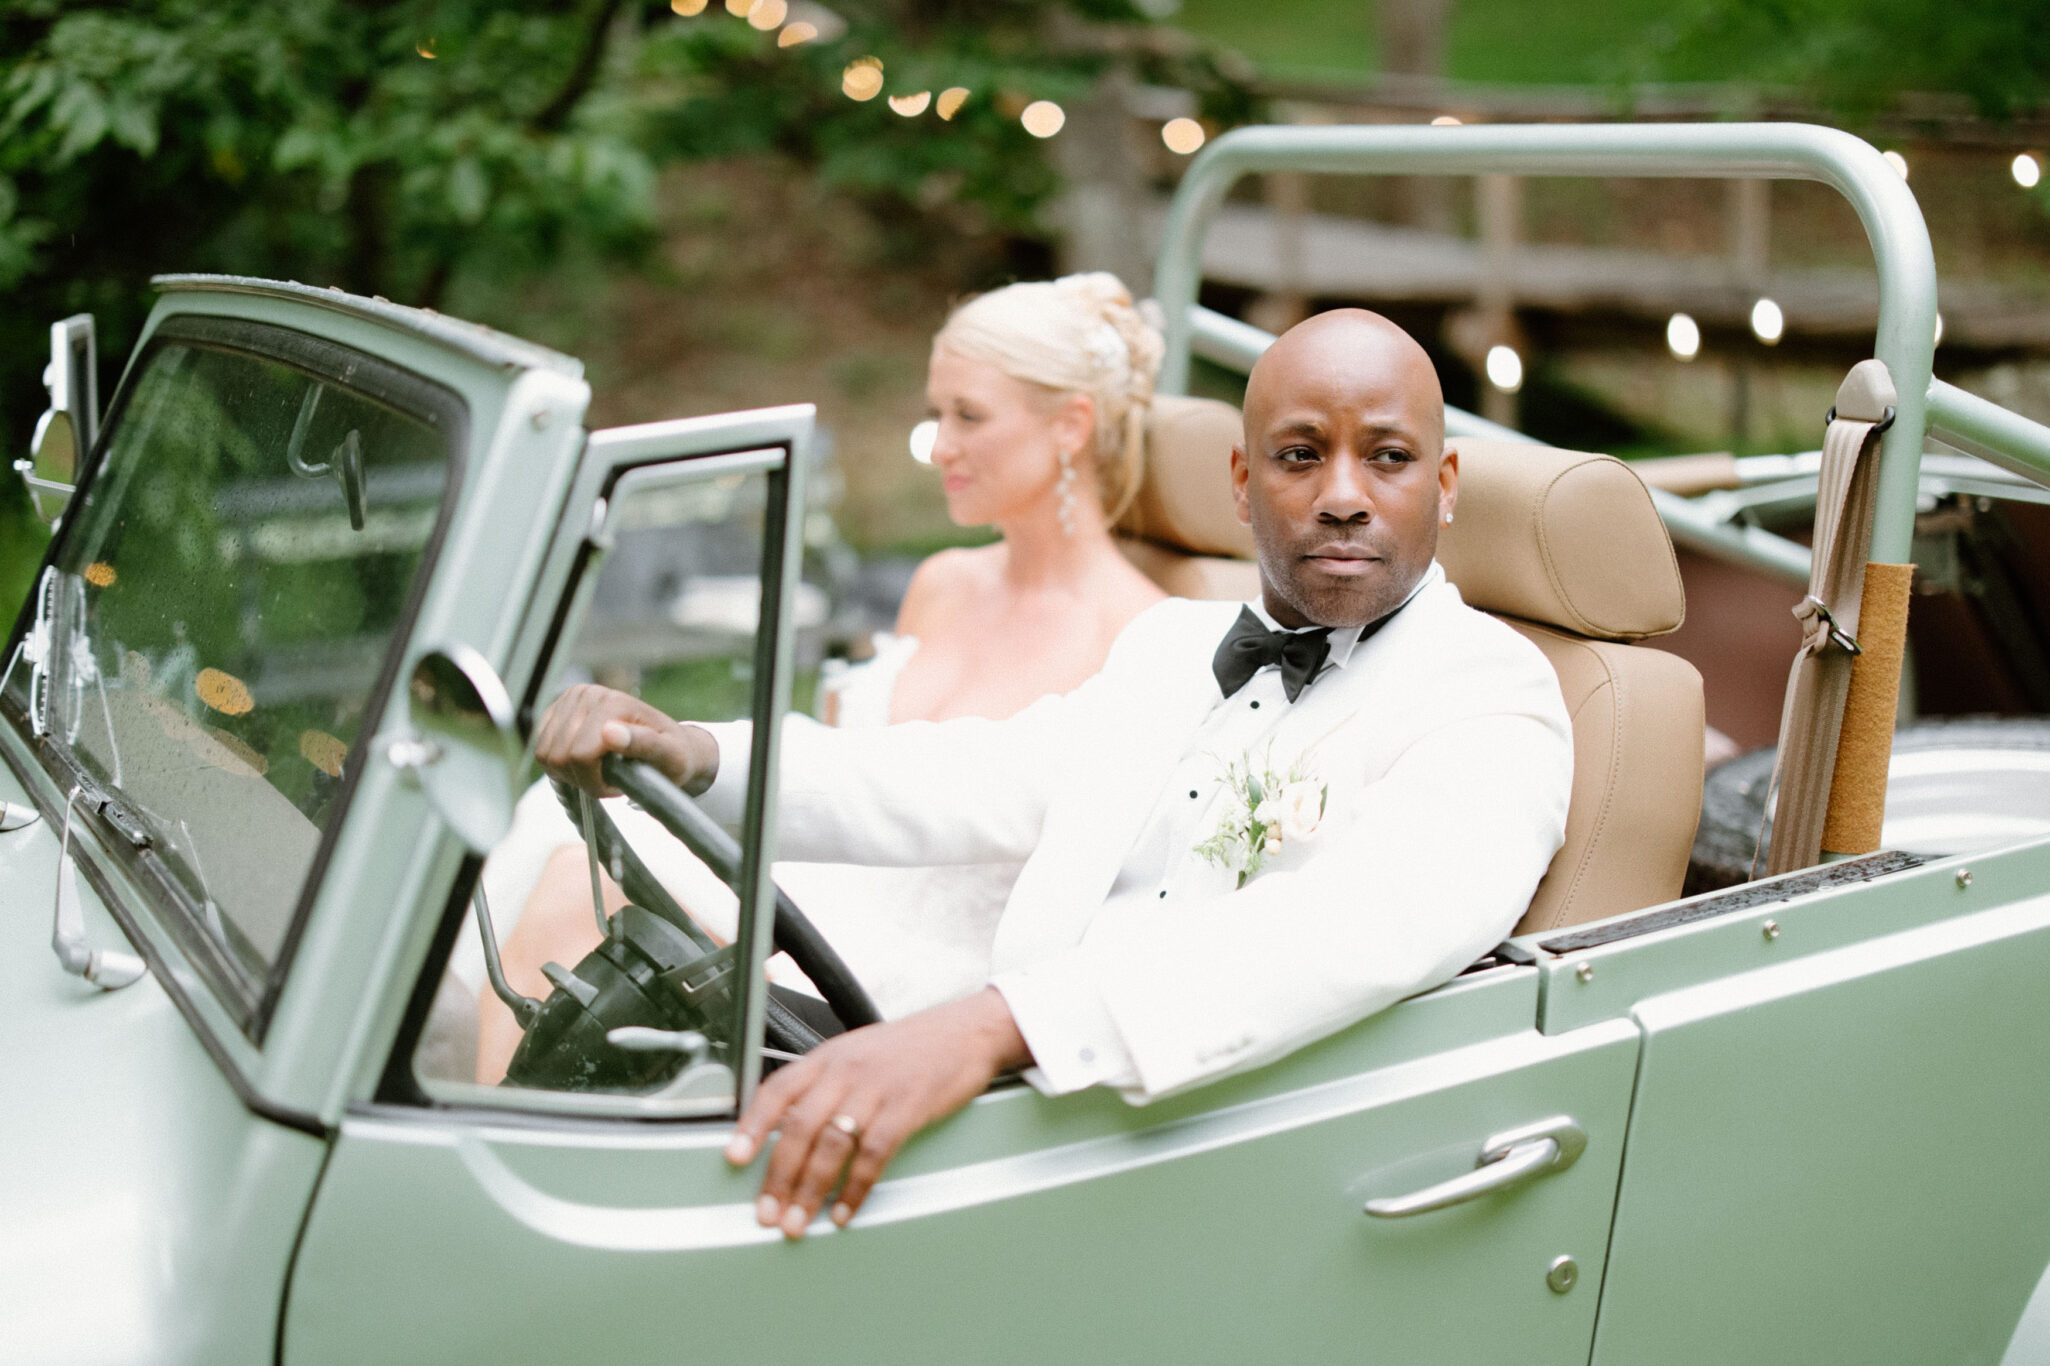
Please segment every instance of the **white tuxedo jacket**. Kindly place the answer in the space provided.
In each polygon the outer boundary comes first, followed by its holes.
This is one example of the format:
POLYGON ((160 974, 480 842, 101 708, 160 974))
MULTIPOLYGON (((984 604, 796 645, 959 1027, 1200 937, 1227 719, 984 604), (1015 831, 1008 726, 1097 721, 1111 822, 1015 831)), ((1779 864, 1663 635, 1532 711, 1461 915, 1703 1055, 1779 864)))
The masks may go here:
MULTIPOLYGON (((1226 870, 1179 849, 1163 871, 1165 897, 1105 901, 1134 843, 1221 697, 1210 663, 1240 604, 1172 599, 1145 611, 1118 637, 1101 672, 1068 696, 1046 698, 1006 721, 964 719, 841 732, 795 717, 783 732, 776 856, 787 859, 896 865, 1024 861, 993 945, 993 975, 1036 1057, 1035 1085, 1054 1093, 1108 1080, 1139 1101, 1270 1060, 1453 976, 1510 932, 1563 839, 1571 782, 1571 731, 1554 673, 1537 649, 1500 623, 1466 606, 1437 569, 1404 610, 1277 714, 1265 737, 1277 773, 1299 759, 1330 792, 1316 839, 1288 849, 1240 890, 1226 870)), ((737 821, 747 782, 747 723, 707 726, 720 743, 721 770, 702 800, 712 816, 737 821)))

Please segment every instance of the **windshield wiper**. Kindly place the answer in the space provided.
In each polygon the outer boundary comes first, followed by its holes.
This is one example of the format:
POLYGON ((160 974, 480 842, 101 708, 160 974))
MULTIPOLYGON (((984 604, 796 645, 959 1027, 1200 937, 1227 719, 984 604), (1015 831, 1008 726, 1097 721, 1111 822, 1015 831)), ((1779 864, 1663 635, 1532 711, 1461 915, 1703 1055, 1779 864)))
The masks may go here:
POLYGON ((148 828, 125 803, 93 778, 78 759, 74 747, 82 721, 82 692, 87 680, 95 686, 101 706, 115 788, 122 783, 122 767, 105 680, 85 630, 81 581, 53 566, 46 567, 38 584, 36 612, 29 631, 0 677, 3 690, 17 661, 26 659, 30 667, 28 719, 32 736, 46 741, 73 780, 73 801, 83 795, 85 807, 101 815, 133 848, 148 848, 153 841, 148 828), (52 716, 53 707, 61 689, 72 694, 67 716, 52 716))
POLYGON ((123 951, 92 948, 87 942, 76 872, 70 847, 71 819, 80 791, 75 787, 67 801, 56 880, 52 948, 64 970, 108 992, 132 984, 147 973, 147 964, 139 956, 123 951))

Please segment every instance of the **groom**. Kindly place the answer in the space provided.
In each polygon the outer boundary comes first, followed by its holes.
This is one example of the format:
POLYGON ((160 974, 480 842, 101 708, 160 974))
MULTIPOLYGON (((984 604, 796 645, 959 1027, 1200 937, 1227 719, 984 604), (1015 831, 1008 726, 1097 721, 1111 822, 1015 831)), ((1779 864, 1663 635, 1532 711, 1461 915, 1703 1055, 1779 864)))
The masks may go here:
MULTIPOLYGON (((994 941, 992 985, 969 998, 833 1038, 767 1079, 739 1123, 726 1156, 744 1164, 780 1129, 758 1203, 759 1221, 799 1238, 838 1184, 832 1219, 845 1225, 903 1142, 1017 1067, 1049 1095, 1107 1084, 1140 1101, 1266 1062, 1454 975, 1512 930, 1563 837, 1571 778, 1570 729, 1553 672, 1532 645, 1464 604, 1433 561, 1439 526, 1453 520, 1458 455, 1444 444, 1442 395, 1431 361, 1406 333, 1374 313, 1347 309, 1318 315, 1279 338, 1252 370, 1230 474, 1238 512, 1257 542, 1263 597, 1248 606, 1169 599, 1128 626, 1095 679, 1004 721, 965 719, 853 732, 795 724, 784 731, 778 855, 790 859, 906 865, 1024 860, 994 941)), ((553 775, 605 792, 596 765, 611 751, 654 762, 722 820, 736 820, 746 785, 747 725, 682 725, 621 693, 588 686, 567 691, 542 718, 535 753, 553 775)))

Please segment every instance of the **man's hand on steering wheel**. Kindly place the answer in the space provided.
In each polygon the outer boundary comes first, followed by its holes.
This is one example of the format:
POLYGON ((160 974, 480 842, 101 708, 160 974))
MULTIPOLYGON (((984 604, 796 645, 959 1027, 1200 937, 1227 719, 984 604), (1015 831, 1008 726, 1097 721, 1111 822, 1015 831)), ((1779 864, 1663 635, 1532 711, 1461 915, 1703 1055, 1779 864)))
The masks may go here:
POLYGON ((1031 1055, 1000 992, 990 987, 975 995, 889 1023, 866 1027, 832 1038, 764 1081, 725 1152, 735 1166, 751 1162, 770 1132, 781 1129, 757 1202, 757 1221, 798 1240, 837 1185, 841 1192, 830 1213, 835 1225, 846 1226, 901 1145, 920 1129, 961 1109, 1003 1072, 1030 1064, 1031 1055))
POLYGON ((549 774, 577 788, 605 798, 619 795, 601 776, 600 764, 609 753, 645 761, 656 767, 688 795, 702 795, 717 775, 719 757, 716 742, 699 727, 678 723, 651 706, 627 694, 597 685, 581 684, 568 688, 545 712, 535 734, 535 758, 549 774))

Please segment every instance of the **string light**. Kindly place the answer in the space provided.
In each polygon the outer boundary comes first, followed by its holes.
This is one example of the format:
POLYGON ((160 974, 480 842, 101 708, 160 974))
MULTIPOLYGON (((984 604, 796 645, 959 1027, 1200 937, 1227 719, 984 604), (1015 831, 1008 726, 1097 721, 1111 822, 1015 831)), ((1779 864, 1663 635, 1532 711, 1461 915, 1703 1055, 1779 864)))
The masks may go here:
POLYGON ((781 27, 788 13, 787 0, 755 0, 746 17, 750 26, 762 32, 781 27))
POLYGON ((1506 393, 1514 393, 1520 390, 1524 377, 1524 367, 1520 356, 1513 347, 1499 343, 1490 348, 1485 359, 1485 370, 1490 383, 1499 390, 1506 393))
POLYGON ((1462 120, 1456 116, 1447 114, 1434 117, 1431 121, 1431 126, 1458 126, 1462 125, 1462 120))
POLYGON ((931 91, 922 91, 914 94, 901 96, 889 96, 888 103, 891 109, 898 114, 905 117, 915 117, 923 113, 930 104, 932 99, 931 91))
POLYGON ((1701 334, 1697 322, 1689 315, 1683 312, 1673 314, 1669 319, 1666 330, 1666 342, 1673 355, 1684 361, 1690 361, 1698 355, 1701 344, 1701 334))
POLYGON ((1039 100, 1028 105, 1021 113, 1020 120, 1027 132, 1038 138, 1051 138, 1059 132, 1065 123, 1065 113, 1059 105, 1049 100, 1039 100))
POLYGON ((1771 298, 1760 298, 1754 303, 1750 315, 1750 326, 1756 337, 1766 345, 1777 345, 1784 333, 1784 316, 1781 307, 1771 298))
POLYGON ((725 0, 725 7, 728 13, 736 17, 747 18, 757 0, 725 0))
POLYGON ((435 38, 429 37, 420 40, 416 45, 416 53, 423 59, 434 60, 437 56, 437 47, 435 38))
POLYGON ((1933 344, 1941 345, 1944 333, 1944 322, 1940 311, 1935 318, 1933 344))
POLYGON ((1201 148, 1206 140, 1206 133, 1200 122, 1190 117, 1179 117, 1168 121, 1163 127, 1161 134, 1163 142, 1170 151, 1180 155, 1189 155, 1201 148))
POLYGON ((848 97, 857 101, 871 100, 881 93, 884 83, 883 65, 880 59, 870 56, 857 59, 848 66, 843 73, 842 90, 848 97))
POLYGON ((1906 159, 1900 152, 1889 150, 1881 154, 1886 163, 1905 181, 1909 179, 1909 167, 1906 159))
POLYGON ((2025 152, 2015 156, 2010 166, 2010 172, 2015 182, 2024 189, 2034 188, 2040 181, 2042 172, 2041 164, 2034 155, 2025 152))
POLYGON ((812 24, 800 21, 787 25, 778 36, 778 46, 788 48, 815 39, 818 35, 818 29, 812 24))
POLYGON ((911 430, 909 438, 909 449, 913 459, 922 464, 930 464, 938 430, 938 422, 932 419, 926 419, 916 424, 911 430))
POLYGON ((671 9, 678 15, 684 17, 692 17, 702 13, 707 8, 708 0, 670 0, 671 9))
POLYGON ((936 111, 941 120, 951 120, 964 104, 971 92, 967 87, 952 87, 942 91, 937 98, 936 111))

